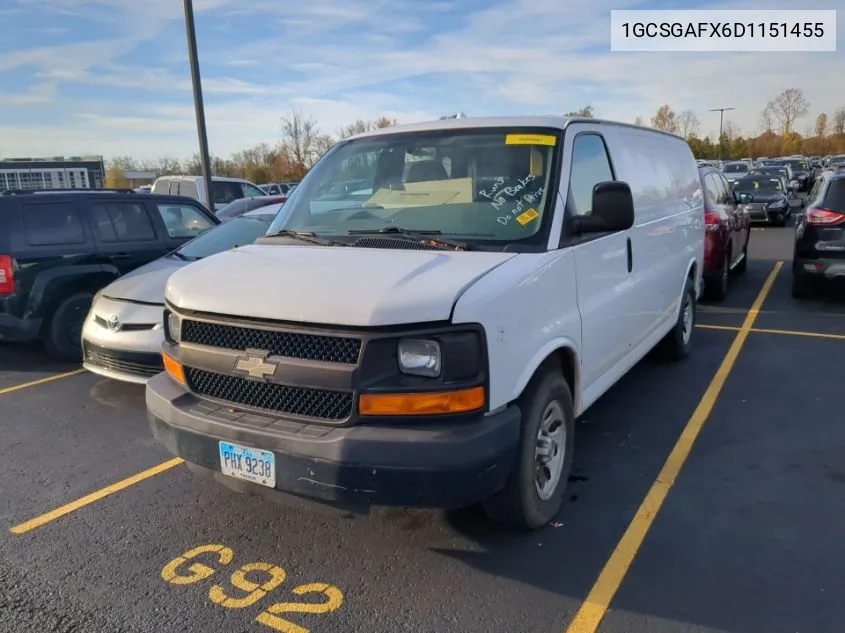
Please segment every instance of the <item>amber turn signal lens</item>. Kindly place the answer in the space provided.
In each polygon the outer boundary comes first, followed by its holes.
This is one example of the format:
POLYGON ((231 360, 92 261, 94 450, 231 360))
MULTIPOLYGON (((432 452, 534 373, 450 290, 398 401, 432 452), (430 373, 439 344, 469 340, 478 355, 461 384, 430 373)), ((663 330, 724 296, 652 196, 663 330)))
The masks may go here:
POLYGON ((182 364, 166 353, 162 352, 163 363, 166 371, 171 377, 182 384, 186 384, 186 380, 182 364))
POLYGON ((485 402, 485 389, 481 386, 459 391, 443 392, 391 394, 364 394, 359 397, 359 414, 364 415, 394 415, 398 416, 409 415, 432 415, 468 412, 482 408, 485 402))

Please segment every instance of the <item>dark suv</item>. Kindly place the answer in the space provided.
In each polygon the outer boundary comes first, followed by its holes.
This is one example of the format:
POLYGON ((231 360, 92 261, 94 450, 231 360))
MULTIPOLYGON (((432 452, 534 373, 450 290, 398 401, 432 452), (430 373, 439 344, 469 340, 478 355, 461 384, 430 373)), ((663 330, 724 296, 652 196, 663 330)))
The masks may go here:
POLYGON ((81 330, 95 293, 118 277, 173 250, 207 229, 220 223, 217 217, 195 200, 177 196, 136 193, 131 190, 48 190, 44 191, 6 191, 0 195, 0 341, 29 341, 41 339, 54 357, 66 360, 81 360, 81 330))
POLYGON ((800 216, 796 227, 793 263, 792 295, 797 298, 810 297, 824 281, 845 280, 845 172, 828 172, 822 173, 809 194, 806 211, 800 216))

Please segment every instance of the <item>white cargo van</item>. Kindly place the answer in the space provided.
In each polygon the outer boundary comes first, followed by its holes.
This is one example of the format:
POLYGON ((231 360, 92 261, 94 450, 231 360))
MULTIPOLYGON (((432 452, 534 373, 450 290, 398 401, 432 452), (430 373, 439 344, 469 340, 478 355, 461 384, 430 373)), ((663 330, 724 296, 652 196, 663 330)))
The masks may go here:
POLYGON ((175 195, 190 197, 199 201, 209 209, 217 210, 236 200, 247 197, 261 197, 268 195, 262 190, 255 184, 243 179, 213 176, 212 182, 214 202, 212 206, 207 199, 206 190, 202 176, 193 176, 177 175, 175 176, 163 176, 156 179, 152 186, 152 193, 158 194, 175 195))
POLYGON ((166 292, 164 361, 167 370, 147 383, 146 400, 153 435, 195 470, 232 488, 292 501, 307 499, 350 510, 382 505, 451 508, 482 502, 492 518, 524 530, 541 527, 559 511, 573 458, 575 420, 657 344, 676 360, 690 353, 703 258, 704 216, 696 161, 684 139, 654 130, 585 118, 524 117, 445 120, 377 131, 341 142, 318 162, 285 204, 287 212, 259 242, 185 266, 170 278, 166 292))

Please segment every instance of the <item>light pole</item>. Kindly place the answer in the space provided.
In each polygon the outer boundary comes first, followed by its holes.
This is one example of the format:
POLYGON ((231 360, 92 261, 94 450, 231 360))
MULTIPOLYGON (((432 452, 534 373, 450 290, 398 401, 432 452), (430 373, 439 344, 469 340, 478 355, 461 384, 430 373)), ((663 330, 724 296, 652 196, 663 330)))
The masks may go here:
POLYGON ((720 117, 719 140, 719 151, 718 158, 721 162, 722 158, 722 142, 723 120, 723 116, 725 111, 733 110, 736 108, 730 107, 725 108, 718 108, 710 109, 711 113, 716 111, 720 112, 720 117))
POLYGON ((200 157, 207 195, 206 199, 210 209, 214 211, 214 200, 211 167, 208 145, 198 58, 192 0, 183 0, 191 75, 198 137, 199 141, 200 157))

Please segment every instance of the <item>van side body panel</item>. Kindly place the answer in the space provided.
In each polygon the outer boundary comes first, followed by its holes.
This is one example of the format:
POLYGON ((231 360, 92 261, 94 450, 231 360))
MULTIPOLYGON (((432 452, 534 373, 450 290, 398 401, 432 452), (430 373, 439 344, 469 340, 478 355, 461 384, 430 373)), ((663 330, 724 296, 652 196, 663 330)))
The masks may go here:
POLYGON ((650 351, 671 330, 677 319, 681 296, 689 271, 695 268, 694 287, 698 287, 704 246, 703 203, 698 195, 698 170, 692 153, 683 139, 631 127, 579 121, 568 126, 564 139, 559 198, 555 214, 565 215, 573 140, 580 133, 599 133, 605 141, 616 179, 629 183, 634 197, 636 217, 633 228, 574 244, 542 254, 523 253, 502 265, 467 289, 455 305, 452 322, 481 323, 486 329, 490 363, 490 409, 496 409, 517 399, 538 367, 549 354, 563 347, 571 349, 579 363, 575 390, 576 414, 580 415, 650 351), (631 240, 632 266, 628 272, 627 241, 631 240))
POLYGON ((658 330, 665 335, 675 321, 680 307, 680 299, 691 261, 703 261, 704 237, 702 197, 695 195, 701 186, 695 159, 688 145, 682 140, 666 135, 617 126, 607 136, 619 179, 628 182, 632 189, 636 212, 635 226, 630 231, 633 256, 633 282, 638 289, 633 295, 634 326, 632 348, 639 346, 658 330))

